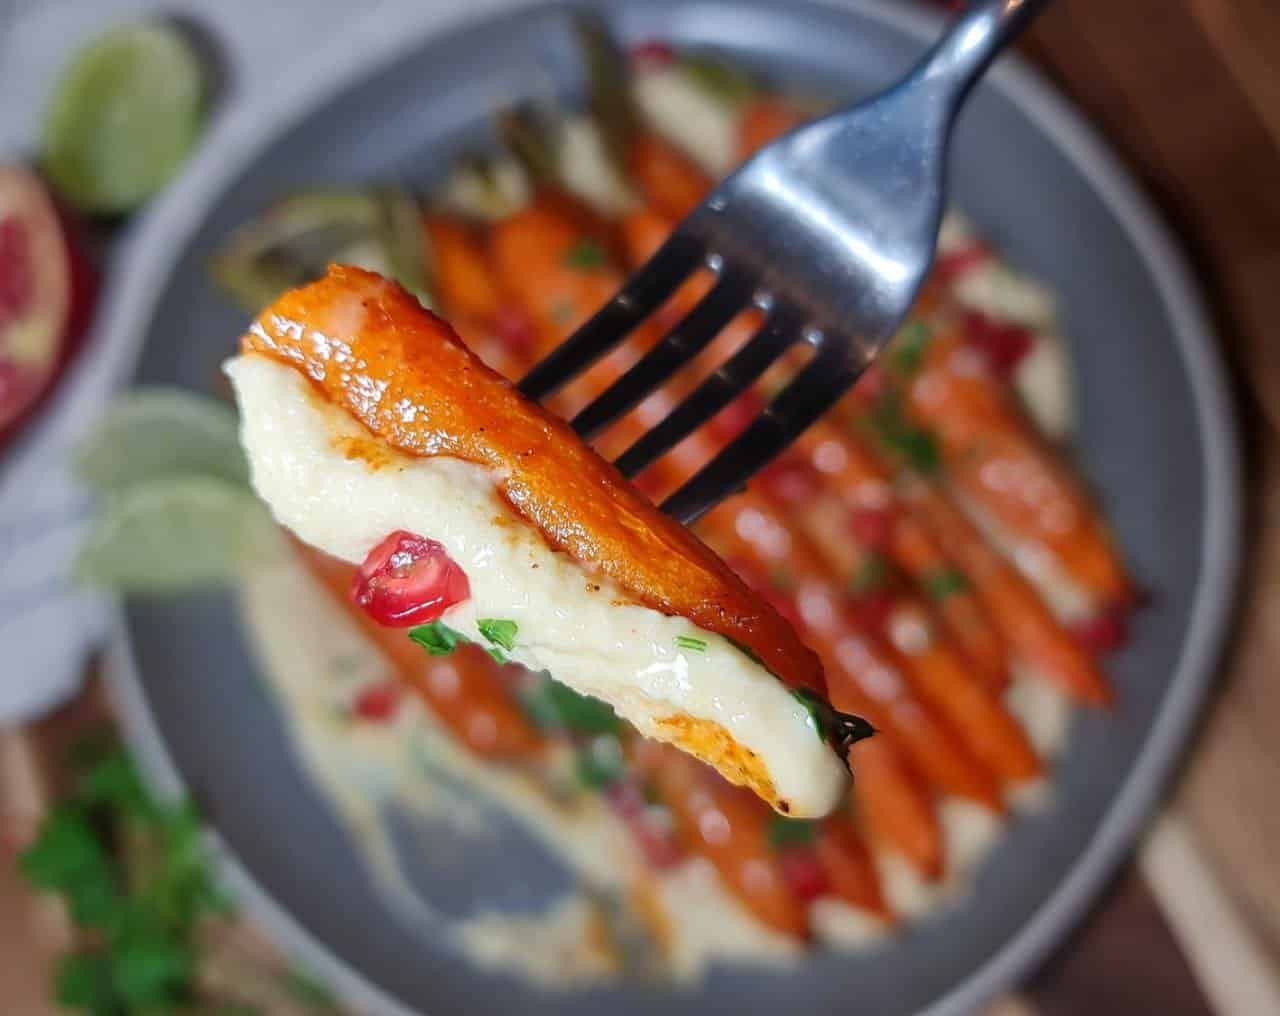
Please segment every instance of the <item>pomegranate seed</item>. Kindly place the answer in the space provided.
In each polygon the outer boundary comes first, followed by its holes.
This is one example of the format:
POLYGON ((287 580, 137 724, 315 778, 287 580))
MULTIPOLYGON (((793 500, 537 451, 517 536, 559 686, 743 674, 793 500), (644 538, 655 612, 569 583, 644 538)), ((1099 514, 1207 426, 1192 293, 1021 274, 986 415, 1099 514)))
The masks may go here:
POLYGON ((469 598, 469 583, 465 574, 438 542, 401 530, 392 533, 371 551, 354 577, 351 592, 352 600, 380 624, 390 627, 405 627, 427 623, 437 619, 452 606, 469 598))
POLYGON ((385 722, 391 719, 397 710, 401 700, 402 690, 396 682, 390 680, 366 686, 360 690, 352 705, 352 713, 361 719, 373 722, 385 722))
POLYGON ((875 591, 864 595, 851 597, 848 603, 849 609, 856 624, 862 629, 878 633, 883 632, 896 605, 893 595, 886 591, 875 591))
POLYGON ((939 256, 936 263, 936 270, 943 279, 950 282, 955 281, 976 267, 990 260, 990 252, 981 244, 973 244, 939 256))
POLYGON ((888 508, 860 508, 852 509, 849 518, 849 529, 854 538, 868 549, 878 551, 886 550, 891 542, 895 520, 893 511, 888 508))
POLYGON ((793 846, 783 850, 780 856, 780 863, 783 879, 790 891, 802 902, 810 902, 827 894, 830 889, 830 882, 816 852, 809 846, 793 846))
POLYGON ((748 427, 764 408, 764 400, 754 391, 746 391, 722 410, 712 419, 710 426, 713 433, 722 440, 727 442, 735 439, 748 427))
POLYGON ((1104 654, 1123 648, 1129 642, 1129 626, 1127 613, 1117 610, 1108 610, 1078 622, 1072 626, 1072 633, 1079 643, 1093 653, 1104 654))
POLYGON ((29 237, 26 228, 14 217, 0 219, 0 328, 17 319, 29 310, 34 293, 34 278, 30 255, 29 237))
POLYGON ((759 474, 759 481, 763 490, 773 497, 787 505, 803 504, 816 497, 820 489, 820 479, 815 470, 805 462, 793 459, 779 459, 768 466, 759 474))
POLYGON ((1032 348, 1033 338, 1028 330, 1020 326, 996 320, 980 312, 972 311, 965 314, 964 324, 968 342, 983 354, 999 377, 1007 380, 1032 348))
POLYGON ((509 352, 516 356, 525 357, 532 354, 536 345, 536 334, 532 323, 526 314, 516 307, 504 307, 496 316, 493 322, 495 336, 509 352))

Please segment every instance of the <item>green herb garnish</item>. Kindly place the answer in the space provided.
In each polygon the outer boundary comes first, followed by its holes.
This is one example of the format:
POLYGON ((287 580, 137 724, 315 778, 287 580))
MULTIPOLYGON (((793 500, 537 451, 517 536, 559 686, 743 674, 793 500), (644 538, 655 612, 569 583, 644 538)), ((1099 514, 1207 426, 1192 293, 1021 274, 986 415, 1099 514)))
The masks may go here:
POLYGON ((162 803, 149 796, 128 756, 120 748, 100 743, 81 753, 74 788, 45 818, 34 844, 18 858, 19 870, 34 887, 61 895, 80 934, 80 947, 62 960, 56 976, 56 998, 63 1005, 106 1014, 182 1012, 197 999, 198 925, 202 919, 227 912, 228 907, 209 873, 199 819, 190 805, 162 803))
POLYGON ((969 580, 963 572, 953 568, 944 568, 927 576, 924 581, 925 590, 932 599, 941 600, 954 594, 967 592, 970 588, 969 580))
POLYGON ((604 249, 597 241, 584 238, 567 251, 564 257, 564 263, 569 267, 585 271, 602 267, 605 263, 606 258, 604 249))
POLYGON ((884 449, 914 470, 926 475, 934 473, 940 468, 941 458, 934 435, 929 431, 911 425, 902 413, 899 396, 894 391, 884 395, 866 418, 872 434, 884 449))
POLYGON ((518 633, 518 626, 516 622, 508 619, 490 619, 486 618, 477 620, 477 627, 481 635, 489 642, 509 652, 513 651, 516 637, 518 633))
POLYGON ((854 596, 864 596, 882 589, 885 585, 889 574, 887 561, 883 555, 878 553, 869 553, 863 558, 850 581, 849 590, 854 596))
POLYGON ((809 820, 787 818, 782 816, 773 816, 767 831, 768 841, 773 848, 779 849, 810 844, 814 839, 817 823, 809 820))
POLYGON ((849 749, 857 742, 875 734, 876 730, 870 723, 860 717, 838 711, 809 689, 793 689, 792 694, 805 708, 808 713, 811 725, 821 738, 833 748, 842 759, 846 758, 849 749))
POLYGON ((524 690, 520 697, 524 708, 536 724, 545 729, 570 731, 583 734, 615 734, 622 728, 621 722, 609 705, 595 698, 581 694, 550 677, 543 677, 524 690))
POLYGON ((925 352, 932 337, 932 333, 928 326, 918 321, 913 321, 904 326, 890 345, 888 352, 888 362, 891 370, 899 377, 905 379, 909 378, 917 372, 923 364, 925 352))
POLYGON ((757 90, 750 76, 734 65, 710 57, 681 57, 680 65, 690 81, 698 88, 712 97, 731 106, 737 106, 746 102, 756 94, 757 90))
POLYGON ((424 648, 431 656, 448 656, 460 645, 470 641, 466 636, 441 622, 437 621, 415 627, 409 630, 408 635, 410 639, 424 648))
POLYGON ((579 749, 576 756, 576 768, 578 776, 582 783, 589 788, 600 789, 609 786, 624 776, 626 771, 626 764, 620 740, 613 734, 604 734, 593 738, 579 749))
POLYGON ((705 640, 694 637, 682 635, 677 635, 674 640, 676 647, 682 649, 705 654, 708 644, 705 640))

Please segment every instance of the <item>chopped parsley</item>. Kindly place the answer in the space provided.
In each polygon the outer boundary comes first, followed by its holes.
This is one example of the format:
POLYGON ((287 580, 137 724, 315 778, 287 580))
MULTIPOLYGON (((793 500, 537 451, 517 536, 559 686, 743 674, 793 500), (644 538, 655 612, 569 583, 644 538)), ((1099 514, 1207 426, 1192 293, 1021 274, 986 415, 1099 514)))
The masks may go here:
POLYGON ((864 596, 878 591, 885 586, 888 576, 888 563, 883 555, 875 552, 866 555, 859 564, 849 584, 849 592, 856 596, 864 596))
POLYGON ((576 770, 581 783, 590 788, 599 789, 612 785, 626 774, 626 763, 620 740, 616 735, 611 733, 597 736, 581 746, 576 754, 576 770))
POLYGON ((677 635, 674 640, 675 644, 678 648, 700 653, 705 653, 707 649, 708 644, 705 640, 694 637, 682 635, 677 635))
POLYGON ((908 467, 926 475, 935 473, 940 467, 941 460, 935 437, 930 431, 913 426, 902 413, 899 396, 892 392, 882 397, 869 413, 866 419, 872 434, 882 447, 908 467))
POLYGON ((441 622, 436 621, 409 629, 408 635, 410 639, 425 649, 431 656, 448 656, 460 645, 471 641, 464 635, 441 622))
POLYGON ((970 588, 970 583, 966 575, 957 569, 951 568, 943 568, 927 576, 924 581, 926 591, 930 597, 936 600, 942 600, 954 594, 967 592, 970 588))
POLYGON ((594 240, 588 239, 582 239, 565 253, 564 262, 566 266, 584 271, 602 267, 606 261, 605 252, 601 244, 594 240))
POLYGON ((773 816, 767 831, 767 838, 772 848, 779 849, 810 844, 814 839, 817 823, 809 820, 788 818, 781 816, 773 816))
POLYGON ((582 734, 616 734, 623 726, 609 705, 595 698, 581 694, 548 676, 538 678, 522 691, 520 698, 523 706, 530 717, 539 727, 552 730, 565 730, 582 734))
POLYGON ((489 642, 509 652, 513 650, 518 630, 517 622, 506 619, 493 619, 485 618, 477 620, 477 627, 481 635, 489 642))
POLYGON ((838 711, 809 689, 793 689, 792 694, 805 708, 809 715, 810 724, 818 735, 844 759, 852 745, 876 733, 875 727, 860 717, 838 711))
POLYGON ((903 327, 889 347, 888 354, 889 368, 900 378, 909 378, 923 366, 925 352, 933 334, 928 326, 918 321, 912 321, 903 327))

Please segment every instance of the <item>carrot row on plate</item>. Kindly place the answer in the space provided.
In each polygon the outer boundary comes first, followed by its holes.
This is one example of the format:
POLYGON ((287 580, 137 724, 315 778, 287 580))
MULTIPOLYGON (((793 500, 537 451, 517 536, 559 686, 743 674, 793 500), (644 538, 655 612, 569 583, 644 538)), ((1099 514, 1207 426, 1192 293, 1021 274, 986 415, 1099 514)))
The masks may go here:
MULTIPOLYGON (((702 855, 759 921, 790 936, 809 935, 808 902, 829 895, 891 921, 874 858, 892 851, 926 881, 945 875, 948 858, 938 805, 955 797, 1002 815, 1007 792, 1043 776, 1044 763, 1001 698, 1019 665, 1083 704, 1105 704, 1112 694, 1097 660, 1053 613, 1031 580, 990 541, 969 512, 976 507, 1018 540, 1033 544, 1105 611, 1132 603, 1132 589, 1103 520, 1082 485, 1021 409, 1007 377, 985 365, 942 281, 934 280, 914 332, 891 361, 806 434, 747 493, 713 510, 699 525, 699 534, 786 615, 823 660, 834 706, 866 716, 881 732, 850 751, 856 778, 848 809, 798 832, 781 827, 765 805, 676 751, 626 736, 629 779, 641 780, 670 815, 679 852, 702 855)), ((638 201, 609 220, 542 174, 529 203, 498 222, 479 222, 430 211, 422 222, 435 299, 463 337, 497 369, 514 379, 595 312, 713 185, 688 155, 642 125, 625 137, 621 161, 638 201)), ((434 661, 393 633, 371 633, 406 683, 458 738, 482 756, 510 765, 541 757, 553 735, 539 730, 519 707, 510 675, 479 651, 434 661)), ((703 296, 714 280, 706 272, 688 281, 654 317, 554 399, 556 410, 571 415, 614 380, 703 296)), ((616 456, 761 326, 760 312, 745 312, 666 388, 643 401, 605 434, 601 452, 616 456)), ((669 491, 695 473, 765 399, 775 381, 766 377, 760 390, 684 441, 639 479, 645 492, 669 491)), ((747 155, 802 120, 796 109, 777 96, 758 96, 739 111, 739 153, 747 155)), ((310 555, 309 564, 337 597, 345 593, 346 568, 310 555)))

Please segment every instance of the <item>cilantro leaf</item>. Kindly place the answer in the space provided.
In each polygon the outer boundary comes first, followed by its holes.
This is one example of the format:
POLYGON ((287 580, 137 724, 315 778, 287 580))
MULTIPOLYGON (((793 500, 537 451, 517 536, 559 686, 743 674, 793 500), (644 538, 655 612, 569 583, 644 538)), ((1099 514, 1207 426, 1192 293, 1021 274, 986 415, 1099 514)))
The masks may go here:
POLYGON ((514 620, 484 618, 477 621, 477 627, 483 637, 491 643, 509 652, 514 649, 515 640, 518 633, 518 625, 514 620))
POLYGON ((806 845, 813 841, 817 823, 809 820, 788 818, 774 815, 766 832, 770 845, 776 849, 782 849, 793 846, 806 845))
POLYGON ((601 244, 594 240, 584 238, 567 251, 564 257, 564 262, 566 266, 584 271, 602 267, 606 261, 605 252, 601 244))
POLYGON ((937 600, 942 600, 954 594, 966 592, 970 589, 970 584, 966 575, 960 570, 953 568, 943 568, 925 577, 924 584, 926 591, 931 598, 937 600))
POLYGON ((408 637, 427 651, 431 656, 448 656, 460 645, 469 642, 465 635, 438 621, 425 624, 409 629, 408 637))
POLYGON ((102 950, 74 952, 66 955, 60 961, 55 975, 54 992, 56 1001, 64 1007, 87 1009, 95 1013, 112 1011, 103 1005, 104 1000, 110 999, 113 993, 111 964, 109 956, 102 950))
POLYGON ((546 729, 561 729, 583 734, 613 734, 621 730, 622 724, 610 706, 602 701, 579 693, 552 678, 543 676, 521 693, 521 703, 537 725, 546 729))

